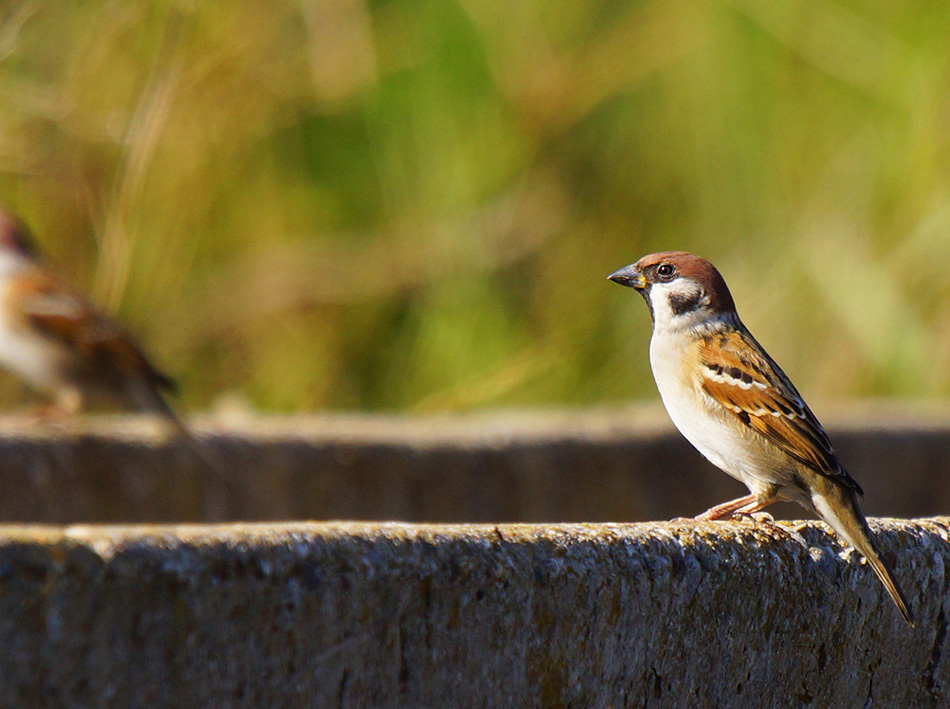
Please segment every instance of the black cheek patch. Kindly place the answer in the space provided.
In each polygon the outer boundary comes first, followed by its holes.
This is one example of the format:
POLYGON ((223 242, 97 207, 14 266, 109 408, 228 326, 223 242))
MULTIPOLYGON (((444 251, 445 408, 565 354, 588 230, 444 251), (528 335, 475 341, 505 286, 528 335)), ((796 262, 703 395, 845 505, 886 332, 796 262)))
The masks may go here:
POLYGON ((683 294, 674 293, 669 295, 669 303, 672 310, 675 315, 680 315, 695 310, 699 307, 702 297, 701 291, 696 291, 695 293, 683 294))

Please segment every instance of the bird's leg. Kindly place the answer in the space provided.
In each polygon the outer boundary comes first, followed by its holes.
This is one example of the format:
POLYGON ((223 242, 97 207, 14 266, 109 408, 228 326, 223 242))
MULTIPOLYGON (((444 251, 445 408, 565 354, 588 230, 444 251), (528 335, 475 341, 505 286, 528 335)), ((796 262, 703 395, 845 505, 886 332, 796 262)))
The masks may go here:
POLYGON ((56 404, 49 402, 29 405, 24 411, 26 417, 33 425, 54 424, 60 422, 63 417, 63 412, 56 404))
POLYGON ((737 511, 749 506, 753 506, 757 503, 759 499, 755 494, 750 495, 720 504, 713 507, 694 518, 700 521, 710 521, 733 515, 737 511))
POLYGON ((56 427, 60 426, 67 420, 75 416, 82 408, 83 403, 82 396, 76 389, 68 388, 57 392, 53 400, 33 406, 28 410, 28 417, 34 425, 46 425, 56 427))
POLYGON ((70 417, 77 415, 83 409, 83 397, 81 392, 77 388, 68 387, 56 392, 54 405, 59 411, 61 416, 70 417))
MULTIPOLYGON (((779 497, 769 496, 761 497, 755 494, 752 494, 715 506, 694 519, 705 521, 721 519, 725 517, 737 518, 746 517, 756 519, 755 514, 766 507, 778 501, 779 497)), ((773 524, 774 519, 768 516, 773 524)))
MULTIPOLYGON (((738 514, 747 515, 754 518, 755 514, 766 507, 780 500, 776 497, 770 497, 758 498, 754 496, 750 496, 755 499, 747 505, 741 507, 735 510, 734 514, 738 514)), ((772 517, 766 513, 762 513, 770 518, 772 517)), ((775 521, 773 517, 771 521, 775 521)))

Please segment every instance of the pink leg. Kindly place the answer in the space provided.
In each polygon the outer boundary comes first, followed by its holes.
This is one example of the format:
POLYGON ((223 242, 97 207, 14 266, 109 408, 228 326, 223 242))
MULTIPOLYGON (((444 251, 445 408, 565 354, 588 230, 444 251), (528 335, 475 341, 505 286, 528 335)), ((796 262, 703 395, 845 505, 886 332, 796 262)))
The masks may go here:
POLYGON ((710 521, 740 515, 751 515, 779 500, 775 497, 761 498, 753 494, 712 507, 694 519, 702 521, 710 521))
POLYGON ((768 506, 779 501, 780 498, 772 497, 770 498, 764 498, 756 499, 754 503, 750 504, 735 511, 736 514, 753 515, 768 506))
POLYGON ((717 505, 696 517, 696 520, 708 521, 717 520, 731 515, 737 510, 749 504, 754 504, 757 500, 756 495, 750 495, 717 505))

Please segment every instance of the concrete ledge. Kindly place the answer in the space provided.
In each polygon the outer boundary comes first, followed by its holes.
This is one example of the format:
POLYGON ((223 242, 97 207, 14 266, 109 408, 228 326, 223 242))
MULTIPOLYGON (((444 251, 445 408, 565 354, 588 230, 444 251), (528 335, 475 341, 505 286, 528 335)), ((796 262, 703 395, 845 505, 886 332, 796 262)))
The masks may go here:
POLYGON ((837 544, 821 524, 696 523, 538 526, 519 525, 427 526, 343 523, 205 527, 0 527, 0 706, 23 706, 616 707, 639 706, 950 706, 950 655, 947 636, 950 518, 872 522, 919 619, 916 630, 906 627, 869 569, 837 544))
MULTIPOLYGON (((127 417, 78 420, 63 428, 42 428, 18 418, 0 419, 0 521, 32 523, 162 523, 304 519, 396 520, 426 522, 600 522, 663 519, 695 515, 717 503, 745 494, 745 488, 707 463, 673 428, 659 405, 585 411, 520 412, 424 417, 343 414, 288 417, 241 417, 237 421, 197 418, 194 427, 224 467, 233 489, 221 492, 186 447, 163 439, 159 428, 145 418, 127 417)), ((950 511, 950 409, 927 409, 887 402, 822 408, 823 418, 845 463, 867 492, 865 513, 902 517, 932 516, 950 511)), ((799 507, 770 508, 776 516, 801 516, 799 507)))

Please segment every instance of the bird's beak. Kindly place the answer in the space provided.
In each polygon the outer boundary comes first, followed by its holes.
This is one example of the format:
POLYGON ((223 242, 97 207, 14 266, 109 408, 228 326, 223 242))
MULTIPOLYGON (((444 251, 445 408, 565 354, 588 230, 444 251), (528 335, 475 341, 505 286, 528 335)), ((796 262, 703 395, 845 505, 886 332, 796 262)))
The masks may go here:
POLYGON ((608 276, 608 279, 626 287, 631 287, 638 290, 643 290, 646 286, 646 280, 642 272, 634 265, 630 265, 616 271, 608 276))

